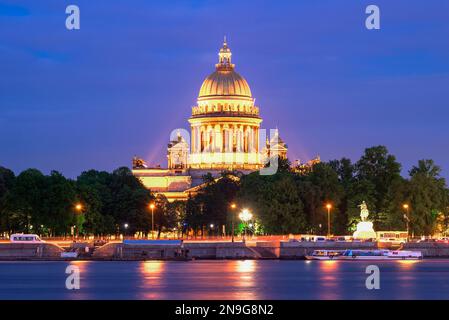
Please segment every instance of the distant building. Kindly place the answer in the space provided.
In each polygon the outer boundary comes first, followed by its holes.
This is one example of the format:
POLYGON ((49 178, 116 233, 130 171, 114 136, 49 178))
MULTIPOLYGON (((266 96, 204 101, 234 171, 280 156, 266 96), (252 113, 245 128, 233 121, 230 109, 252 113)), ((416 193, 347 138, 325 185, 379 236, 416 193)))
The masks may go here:
POLYGON ((319 155, 314 158, 315 159, 310 160, 305 163, 303 163, 299 160, 295 160, 295 161, 292 166, 292 170, 297 173, 300 174, 306 174, 312 171, 314 165, 315 165, 321 162, 320 156, 319 155))
POLYGON ((200 89, 196 107, 192 107, 192 114, 188 121, 191 127, 190 147, 178 131, 176 139, 168 144, 167 152, 168 168, 152 168, 147 166, 143 160, 134 157, 133 164, 133 174, 141 180, 145 186, 157 193, 164 194, 170 201, 187 199, 190 193, 195 193, 203 182, 203 175, 210 173, 216 178, 223 170, 236 170, 246 173, 261 169, 270 157, 276 155, 287 158, 287 146, 280 137, 277 128, 274 136, 264 144, 260 142, 260 125, 262 121, 247 81, 235 71, 235 66, 231 60, 232 53, 225 40, 219 52, 219 60, 215 67, 215 71, 205 79, 200 89))

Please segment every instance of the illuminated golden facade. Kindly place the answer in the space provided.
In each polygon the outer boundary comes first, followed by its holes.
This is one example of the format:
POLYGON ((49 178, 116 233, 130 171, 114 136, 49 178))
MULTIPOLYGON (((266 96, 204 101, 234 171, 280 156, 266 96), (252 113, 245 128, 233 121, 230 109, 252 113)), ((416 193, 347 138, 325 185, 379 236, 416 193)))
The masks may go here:
MULTIPOLYGON (((260 143, 260 125, 262 121, 247 81, 235 71, 235 66, 232 62, 232 53, 225 40, 219 52, 219 59, 214 72, 205 79, 200 89, 196 106, 192 107, 192 113, 189 120, 191 132, 189 145, 179 132, 176 139, 170 142, 167 149, 168 169, 133 166, 133 172, 150 190, 166 195, 169 201, 187 199, 189 193, 198 189, 202 182, 203 175, 209 172, 214 176, 218 176, 223 170, 237 170, 247 173, 262 168, 269 157, 276 154, 282 157, 286 157, 287 147, 279 137, 277 129, 274 137, 266 143, 260 143)), ((134 164, 145 163, 139 159, 135 159, 134 164)))
POLYGON ((259 108, 255 106, 249 85, 245 79, 237 73, 231 59, 232 54, 230 49, 225 41, 219 53, 219 60, 215 71, 204 80, 199 93, 197 105, 192 108, 192 115, 189 120, 191 127, 191 150, 188 167, 196 169, 240 169, 255 170, 261 167, 262 163, 260 155, 259 130, 262 120, 259 115, 259 108))

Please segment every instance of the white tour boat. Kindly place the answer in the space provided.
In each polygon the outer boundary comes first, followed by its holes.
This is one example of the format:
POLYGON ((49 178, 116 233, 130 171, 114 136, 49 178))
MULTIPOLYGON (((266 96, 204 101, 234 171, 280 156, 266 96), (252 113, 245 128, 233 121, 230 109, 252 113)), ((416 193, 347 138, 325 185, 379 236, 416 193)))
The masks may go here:
POLYGON ((311 255, 307 255, 304 257, 308 260, 332 260, 341 255, 346 251, 344 250, 314 250, 312 254, 311 255))
POLYGON ((311 255, 307 255, 305 259, 314 260, 380 260, 418 260, 423 258, 422 252, 418 251, 412 251, 398 250, 394 251, 386 250, 346 250, 342 251, 336 250, 315 250, 311 255))

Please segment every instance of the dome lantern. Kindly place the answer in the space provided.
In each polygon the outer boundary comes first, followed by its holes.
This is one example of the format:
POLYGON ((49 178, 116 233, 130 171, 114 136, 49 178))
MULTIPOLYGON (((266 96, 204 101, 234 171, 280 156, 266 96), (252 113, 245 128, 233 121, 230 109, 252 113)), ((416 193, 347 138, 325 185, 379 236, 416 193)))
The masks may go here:
POLYGON ((251 91, 247 81, 234 70, 235 65, 231 63, 231 58, 232 54, 225 37, 224 40, 223 45, 219 52, 219 59, 218 64, 215 65, 216 70, 205 79, 200 89, 198 101, 208 101, 211 99, 241 99, 249 102, 253 102, 251 91))
POLYGON ((219 54, 219 62, 220 63, 216 64, 216 69, 219 70, 232 70, 235 66, 235 65, 231 63, 231 59, 232 53, 230 49, 227 45, 226 36, 224 38, 223 46, 220 50, 218 56, 219 54))

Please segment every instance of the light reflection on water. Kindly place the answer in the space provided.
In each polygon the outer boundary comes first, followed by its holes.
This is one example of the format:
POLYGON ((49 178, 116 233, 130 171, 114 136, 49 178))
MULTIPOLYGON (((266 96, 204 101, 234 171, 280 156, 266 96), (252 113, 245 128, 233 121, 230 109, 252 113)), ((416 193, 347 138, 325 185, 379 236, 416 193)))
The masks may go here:
POLYGON ((255 275, 257 271, 257 264, 255 260, 245 260, 243 261, 235 261, 234 260, 235 264, 231 264, 231 273, 237 272, 238 276, 240 277, 240 281, 236 282, 238 289, 234 295, 231 299, 239 299, 246 300, 251 299, 255 300, 259 299, 258 292, 256 289, 255 279, 255 275))
POLYGON ((372 262, 323 261, 233 260, 197 261, 184 262, 167 261, 127 262, 120 261, 98 262, 0 262, 0 299, 449 299, 449 260, 398 261, 372 262), (69 291, 65 287, 66 274, 64 269, 71 264, 79 266, 81 275, 81 289, 69 291), (366 274, 366 267, 372 264, 378 265, 381 273, 381 290, 367 290, 365 286, 366 274))
POLYGON ((161 290, 163 283, 164 271, 166 264, 162 261, 145 261, 140 264, 139 270, 142 280, 143 295, 140 298, 147 300, 153 300, 164 299, 163 290, 161 290))
POLYGON ((320 261, 318 268, 318 280, 320 285, 320 289, 318 291, 320 300, 326 300, 331 299, 333 300, 338 299, 338 288, 340 284, 340 280, 339 276, 338 271, 340 265, 338 261, 332 261, 320 261))

